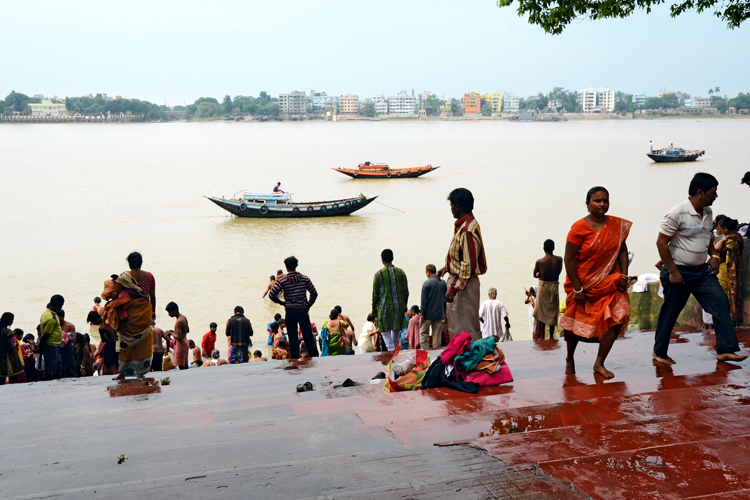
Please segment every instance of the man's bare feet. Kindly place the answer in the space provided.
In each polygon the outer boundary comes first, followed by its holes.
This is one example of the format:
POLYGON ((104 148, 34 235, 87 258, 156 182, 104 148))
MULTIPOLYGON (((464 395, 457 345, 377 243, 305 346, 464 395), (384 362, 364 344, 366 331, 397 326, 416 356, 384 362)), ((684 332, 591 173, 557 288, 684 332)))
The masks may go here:
POLYGON ((677 364, 674 360, 669 357, 662 358, 658 356, 654 353, 652 353, 653 357, 654 360, 658 363, 670 365, 677 364))
POLYGON ((741 361, 745 360, 748 356, 738 355, 734 353, 726 353, 722 354, 717 354, 716 358, 717 358, 718 361, 741 361))
POLYGON ((573 361, 566 359, 566 363, 565 374, 568 375, 575 375, 576 373, 575 369, 575 365, 573 361))
POLYGON ((112 379, 116 381, 119 380, 124 380, 125 378, 125 376, 123 375, 119 375, 115 377, 112 379))
POLYGON ((614 378, 614 373, 611 372, 604 367, 604 365, 594 365, 593 370, 594 372, 599 374, 608 379, 614 378))

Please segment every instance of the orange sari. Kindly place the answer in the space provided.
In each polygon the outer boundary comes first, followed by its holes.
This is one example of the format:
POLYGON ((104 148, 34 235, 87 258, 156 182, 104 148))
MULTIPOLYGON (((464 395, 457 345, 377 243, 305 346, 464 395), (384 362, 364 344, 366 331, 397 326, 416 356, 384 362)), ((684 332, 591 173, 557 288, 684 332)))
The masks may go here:
POLYGON ((622 278, 618 263, 618 256, 621 246, 626 240, 632 225, 630 221, 612 216, 607 216, 605 223, 597 234, 582 218, 575 223, 568 234, 567 241, 580 247, 575 260, 577 264, 579 279, 585 291, 586 301, 582 304, 575 302, 573 288, 570 279, 566 278, 564 289, 566 293, 566 311, 559 324, 566 332, 582 338, 578 340, 598 342, 614 325, 621 325, 617 331, 619 335, 623 325, 628 325, 630 314, 630 301, 627 291, 622 292, 616 289, 622 278))

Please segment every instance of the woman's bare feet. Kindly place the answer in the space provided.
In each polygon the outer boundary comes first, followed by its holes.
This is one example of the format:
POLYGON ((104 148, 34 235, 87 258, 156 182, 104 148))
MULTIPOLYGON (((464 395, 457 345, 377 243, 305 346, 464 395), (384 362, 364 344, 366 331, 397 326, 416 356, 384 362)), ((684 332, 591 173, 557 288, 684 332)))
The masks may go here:
POLYGON ((670 365, 676 364, 676 362, 669 357, 662 358, 658 356, 654 353, 652 353, 653 357, 654 360, 658 363, 670 365))
POLYGON ((566 358, 566 363, 565 374, 568 375, 574 375, 576 374, 574 361, 570 360, 566 358))
POLYGON ((725 353, 723 354, 717 354, 716 358, 717 358, 718 361, 742 361, 747 358, 747 356, 739 355, 738 355, 734 353, 725 353))
POLYGON ((604 365, 594 365, 593 370, 594 372, 599 374, 603 376, 605 378, 610 379, 614 377, 614 373, 611 372, 604 367, 604 365))

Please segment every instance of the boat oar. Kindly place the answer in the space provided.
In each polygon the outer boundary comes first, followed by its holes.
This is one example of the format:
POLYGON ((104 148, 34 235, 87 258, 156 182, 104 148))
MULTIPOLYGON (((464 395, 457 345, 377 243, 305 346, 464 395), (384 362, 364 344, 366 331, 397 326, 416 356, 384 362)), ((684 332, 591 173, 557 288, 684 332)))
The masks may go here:
POLYGON ((375 199, 375 203, 377 203, 391 209, 398 211, 402 213, 407 213, 401 210, 395 208, 384 204, 376 200, 375 199))

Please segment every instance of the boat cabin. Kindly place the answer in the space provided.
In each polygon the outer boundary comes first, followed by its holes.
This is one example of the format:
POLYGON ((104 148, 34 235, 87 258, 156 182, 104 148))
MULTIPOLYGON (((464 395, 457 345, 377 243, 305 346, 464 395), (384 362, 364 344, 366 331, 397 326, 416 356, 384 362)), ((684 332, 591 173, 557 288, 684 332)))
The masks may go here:
POLYGON ((274 205, 287 204, 291 202, 291 193, 281 193, 277 194, 273 193, 257 193, 245 192, 243 197, 246 202, 261 204, 274 205))
POLYGON ((382 163, 373 163, 366 161, 365 163, 357 165, 360 170, 375 171, 386 171, 390 170, 388 164, 382 163))

